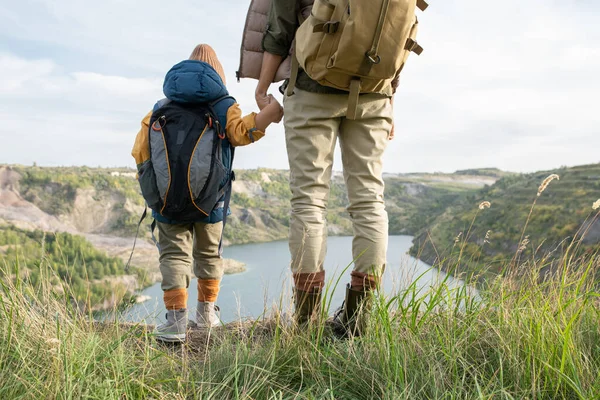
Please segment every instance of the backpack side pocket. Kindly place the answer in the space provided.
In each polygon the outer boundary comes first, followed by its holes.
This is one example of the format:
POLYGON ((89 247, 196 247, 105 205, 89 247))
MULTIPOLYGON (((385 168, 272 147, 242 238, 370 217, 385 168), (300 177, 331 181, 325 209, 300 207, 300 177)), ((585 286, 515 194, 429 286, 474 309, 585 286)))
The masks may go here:
POLYGON ((140 165, 138 169, 138 180, 142 194, 146 202, 151 209, 159 212, 161 208, 161 202, 154 169, 151 160, 147 160, 140 165))
POLYGON ((209 213, 213 210, 219 201, 223 194, 220 188, 222 181, 226 178, 228 170, 219 159, 215 159, 214 162, 211 175, 204 189, 198 198, 195 199, 195 204, 200 208, 207 211, 209 213))
POLYGON ((340 21, 332 21, 337 7, 342 7, 339 5, 331 3, 327 0, 315 0, 310 16, 306 20, 298 29, 295 38, 295 52, 300 66, 312 79, 317 80, 321 79, 327 72, 325 67, 327 63, 330 53, 335 46, 339 35, 337 32, 340 27, 340 21))

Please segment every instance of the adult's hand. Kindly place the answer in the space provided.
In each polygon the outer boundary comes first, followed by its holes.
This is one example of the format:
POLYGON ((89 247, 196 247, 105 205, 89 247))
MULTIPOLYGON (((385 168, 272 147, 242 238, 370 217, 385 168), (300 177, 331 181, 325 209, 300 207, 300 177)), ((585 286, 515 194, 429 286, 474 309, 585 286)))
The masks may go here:
POLYGON ((392 124, 392 126, 388 137, 388 141, 389 139, 390 141, 394 139, 395 133, 395 124, 392 124))
POLYGON ((270 104, 272 97, 272 96, 267 94, 267 92, 262 90, 261 91, 259 87, 258 86, 255 92, 255 97, 256 103, 259 108, 261 111, 270 104))
POLYGON ((394 119, 393 112, 394 97, 391 97, 390 99, 390 103, 392 107, 392 124, 390 132, 388 138, 390 141, 394 139, 395 135, 395 123, 393 119, 394 119))
POLYGON ((258 108, 262 110, 269 105, 270 101, 268 93, 269 88, 275 77, 277 70, 283 59, 283 57, 266 52, 264 52, 259 80, 255 92, 255 98, 258 108))

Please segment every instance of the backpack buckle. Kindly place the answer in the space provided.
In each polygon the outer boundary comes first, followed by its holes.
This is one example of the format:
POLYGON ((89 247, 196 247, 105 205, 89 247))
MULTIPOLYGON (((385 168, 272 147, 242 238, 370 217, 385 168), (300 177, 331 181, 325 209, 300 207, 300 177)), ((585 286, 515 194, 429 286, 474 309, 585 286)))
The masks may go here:
POLYGON ((408 38, 404 49, 412 52, 420 56, 424 49, 417 42, 411 38, 408 38))
POLYGON ((429 4, 424 0, 417 0, 417 6, 421 11, 425 11, 428 8, 429 4))
POLYGON ((370 62, 375 65, 379 64, 381 62, 381 58, 379 55, 375 54, 371 54, 371 52, 369 52, 365 53, 365 55, 370 62))
POLYGON ((339 20, 335 22, 328 22, 324 24, 324 33, 328 34, 332 34, 337 32, 340 24, 339 20))
POLYGON ((315 25, 313 29, 313 33, 318 32, 322 32, 326 34, 332 34, 337 32, 339 28, 340 22, 338 21, 332 22, 334 21, 329 21, 324 23, 315 25))
POLYGON ((219 121, 215 121, 216 128, 218 137, 222 140, 224 140, 226 135, 225 136, 225 131, 223 130, 221 125, 219 121))
POLYGON ((166 126, 166 118, 164 115, 156 119, 152 125, 152 129, 155 131, 161 131, 164 126, 165 124, 166 126))

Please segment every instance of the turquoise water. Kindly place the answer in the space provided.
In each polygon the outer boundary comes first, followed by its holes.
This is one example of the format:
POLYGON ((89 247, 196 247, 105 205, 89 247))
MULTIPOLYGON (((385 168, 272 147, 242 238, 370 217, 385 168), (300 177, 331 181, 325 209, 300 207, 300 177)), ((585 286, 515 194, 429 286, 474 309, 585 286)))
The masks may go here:
MULTIPOLYGON (((220 295, 217 303, 221 310, 221 318, 225 322, 248 317, 257 318, 275 307, 291 310, 290 301, 291 286, 290 257, 287 241, 232 246, 224 249, 223 257, 245 262, 247 270, 242 274, 227 275, 223 278, 220 295)), ((405 288, 418 278, 417 286, 425 288, 444 278, 445 274, 412 257, 407 254, 412 242, 412 236, 389 236, 388 263, 384 276, 383 287, 386 295, 393 295, 405 288)), ((326 278, 333 286, 341 274, 341 279, 333 294, 331 309, 334 309, 343 302, 345 284, 349 282, 351 268, 343 272, 352 261, 351 249, 352 237, 330 237, 328 241, 328 251, 325 265, 327 274, 326 278)), ((163 318, 165 311, 162 302, 162 293, 159 283, 144 290, 140 294, 150 296, 151 299, 128 310, 123 316, 126 320, 152 323, 163 318)), ((188 307, 191 311, 195 309, 197 295, 196 282, 194 279, 190 285, 188 307)), ((449 277, 448 285, 453 286, 463 284, 449 277)))

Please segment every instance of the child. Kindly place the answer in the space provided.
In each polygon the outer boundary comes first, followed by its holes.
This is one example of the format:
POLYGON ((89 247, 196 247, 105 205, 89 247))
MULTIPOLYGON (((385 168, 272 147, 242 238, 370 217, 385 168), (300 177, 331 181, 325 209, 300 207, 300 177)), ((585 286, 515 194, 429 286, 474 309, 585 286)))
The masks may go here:
MULTIPOLYGON (((187 289, 189 285, 192 260, 194 273, 198 280, 198 297, 196 320, 198 328, 210 328, 219 324, 216 304, 223 272, 223 262, 219 250, 222 234, 224 213, 230 210, 224 210, 224 203, 222 198, 209 215, 191 223, 180 223, 164 217, 157 210, 153 210, 153 216, 157 222, 159 234, 161 285, 164 292, 164 302, 167 310, 166 323, 158 326, 155 332, 157 340, 168 342, 181 342, 185 340, 188 319, 187 314, 187 289)), ((262 138, 267 127, 272 123, 278 123, 283 115, 283 109, 271 95, 269 105, 258 114, 251 113, 243 117, 239 106, 228 94, 225 84, 224 71, 213 49, 204 43, 195 48, 189 59, 174 66, 166 76, 163 90, 168 100, 184 104, 206 104, 213 103, 213 108, 219 123, 225 128, 224 165, 231 165, 232 154, 228 150, 232 146, 245 146, 262 138)), ((143 140, 149 129, 152 111, 144 118, 132 153, 139 167, 148 153, 148 142, 143 140)))

